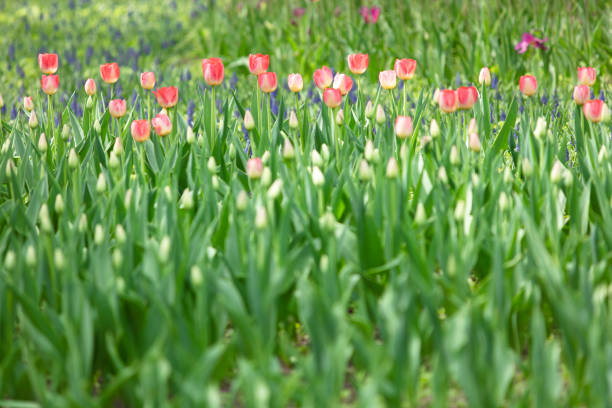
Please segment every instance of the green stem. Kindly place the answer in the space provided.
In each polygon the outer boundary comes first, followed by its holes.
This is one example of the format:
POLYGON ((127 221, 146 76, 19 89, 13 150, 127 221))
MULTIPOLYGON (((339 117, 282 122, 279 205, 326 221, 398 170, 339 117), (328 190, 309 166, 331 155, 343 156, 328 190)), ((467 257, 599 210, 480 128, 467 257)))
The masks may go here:
MULTIPOLYGON (((49 135, 49 139, 47 140, 51 140, 53 136, 53 108, 51 95, 48 95, 48 127, 47 131, 49 135)), ((56 145, 55 140, 54 141, 53 145, 56 145)))
POLYGON ((147 91, 147 118, 150 122, 151 118, 151 107, 150 96, 151 92, 149 91, 147 91))
POLYGON ((3 138, 3 129, 2 114, 1 107, 0 110, 0 140, 4 141, 3 138))
POLYGON ((145 156, 144 143, 146 142, 139 142, 139 149, 141 161, 140 159, 141 170, 141 174, 143 186, 144 187, 146 180, 145 171, 146 173, 145 162, 145 156))
POLYGON ((260 103, 261 95, 261 91, 257 83, 256 82, 257 94, 257 119, 258 117, 257 126, 257 132, 259 137, 261 137, 262 130, 261 123, 262 119, 261 114, 261 101, 260 103))
POLYGON ((407 81, 403 81, 403 115, 406 116, 406 107, 407 109, 406 102, 407 98, 406 97, 406 89, 407 81))
POLYGON ((212 153, 215 142, 216 134, 215 136, 216 131, 215 110, 216 106, 215 105, 215 86, 212 87, 211 98, 211 142, 209 147, 212 155, 212 153))
POLYGON ((268 145, 270 144, 271 136, 271 100, 270 93, 267 94, 268 103, 267 118, 268 138, 268 145))

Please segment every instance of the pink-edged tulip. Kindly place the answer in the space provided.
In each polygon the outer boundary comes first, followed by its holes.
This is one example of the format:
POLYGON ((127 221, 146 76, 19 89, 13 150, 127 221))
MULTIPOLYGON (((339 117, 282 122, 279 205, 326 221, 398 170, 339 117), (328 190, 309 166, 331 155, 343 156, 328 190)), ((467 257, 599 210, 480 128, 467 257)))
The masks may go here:
POLYGON ((42 54, 38 54, 38 61, 40 69, 44 74, 53 74, 57 71, 58 67, 58 58, 57 54, 48 54, 44 53, 42 54))
POLYGON ((372 23, 372 24, 376 23, 380 15, 381 9, 380 7, 376 6, 371 7, 363 6, 359 9, 359 12, 363 19, 365 23, 369 24, 372 23))
POLYGON ((275 72, 265 72, 258 75, 258 83, 261 90, 265 93, 270 93, 275 91, 277 87, 277 76, 275 72))
POLYGON ((458 107, 460 109, 471 109, 477 101, 478 95, 477 89, 473 86, 468 87, 460 87, 456 90, 458 107))
POLYGON ((250 73, 257 76, 267 71, 269 66, 269 55, 255 54, 250 54, 248 60, 250 73))
POLYGON ((352 54, 348 55, 348 59, 349 69, 353 74, 358 75, 363 74, 366 70, 368 66, 369 62, 369 58, 368 54, 361 54, 355 53, 357 54, 352 54))
POLYGON ((84 87, 85 93, 90 96, 92 96, 95 94, 97 89, 95 81, 91 78, 90 78, 86 80, 84 87))
POLYGON ((490 85, 491 81, 491 75, 490 71, 488 67, 482 67, 480 71, 478 80, 480 84, 490 85))
POLYGON ((583 105, 590 97, 590 90, 589 86, 585 85, 577 85, 574 89, 573 94, 573 98, 576 104, 579 105, 583 105))
POLYGON ((48 95, 52 95, 56 93, 59 87, 59 77, 56 75, 42 75, 41 80, 41 87, 43 92, 48 95))
POLYGON ((330 88, 326 88, 323 93, 323 98, 324 102, 328 107, 333 108, 340 106, 342 99, 342 95, 340 89, 330 88))
POLYGON ((246 173, 249 179, 257 179, 261 178, 263 171, 263 164, 260 158, 256 157, 255 158, 251 158, 247 161, 246 168, 246 173))
POLYGON ((120 75, 120 71, 119 67, 117 63, 107 63, 100 66, 100 71, 103 81, 109 84, 114 84, 118 80, 120 75))
POLYGON ((395 59, 394 69, 396 74, 399 79, 403 80, 408 80, 413 77, 417 66, 417 62, 413 59, 395 59))
POLYGON ((161 137, 165 136, 171 133, 172 129, 172 124, 169 117, 164 113, 160 113, 154 117, 151 122, 156 134, 161 137))
POLYGON ((323 90, 331 86, 333 80, 333 76, 331 70, 326 66, 321 67, 321 68, 314 71, 313 78, 315 84, 319 89, 323 90))
POLYGON ((384 71, 379 72, 379 80, 381 87, 385 89, 390 90, 396 87, 397 81, 396 76, 396 72, 393 70, 388 70, 384 71))
POLYGON ((394 126, 396 136, 401 139, 404 139, 410 136, 413 132, 413 123, 411 117, 407 116, 397 116, 395 123, 395 128, 394 126))
POLYGON ((24 96, 23 103, 24 109, 29 112, 31 112, 34 108, 33 100, 32 97, 28 96, 26 96, 25 98, 24 96))
POLYGON ((578 80, 581 85, 586 85, 591 86, 595 83, 596 77, 596 71, 594 68, 590 67, 578 67, 577 70, 578 76, 578 80))
POLYGON ((114 99, 109 102, 109 112, 112 117, 117 119, 122 117, 126 114, 127 108, 126 101, 122 99, 114 99))
POLYGON ((302 76, 298 73, 288 74, 288 86, 292 92, 299 92, 302 90, 303 86, 303 80, 302 76))
POLYGON ((148 90, 150 90, 154 88, 156 82, 156 78, 154 72, 142 72, 140 76, 140 83, 142 88, 148 90))
POLYGON ((347 75, 343 74, 336 74, 333 81, 333 88, 338 89, 339 89, 341 93, 343 96, 349 93, 353 85, 353 81, 351 77, 347 75))
POLYGON ((604 102, 598 99, 593 100, 589 100, 584 103, 583 108, 583 112, 586 118, 590 121, 596 123, 600 122, 603 118, 604 114, 605 106, 604 102))
POLYGON ((522 94, 526 96, 531 96, 535 94, 537 90, 537 81, 535 77, 530 75, 525 75, 520 77, 519 82, 519 88, 522 94))
POLYGON ((442 111, 446 113, 450 113, 456 111, 458 106, 457 95, 457 91, 450 89, 440 90, 438 94, 438 103, 439 107, 442 111))
POLYGON ((159 88, 152 93, 156 96, 159 105, 166 109, 174 107, 178 101, 178 88, 171 86, 159 88))
POLYGON ((210 86, 215 86, 219 85, 223 82, 224 76, 224 66, 222 60, 219 58, 208 58, 202 60, 202 65, 203 75, 206 83, 210 86))
POLYGON ((144 142, 149 139, 150 135, 150 123, 146 120, 134 120, 131 125, 131 134, 133 138, 136 142, 144 142))

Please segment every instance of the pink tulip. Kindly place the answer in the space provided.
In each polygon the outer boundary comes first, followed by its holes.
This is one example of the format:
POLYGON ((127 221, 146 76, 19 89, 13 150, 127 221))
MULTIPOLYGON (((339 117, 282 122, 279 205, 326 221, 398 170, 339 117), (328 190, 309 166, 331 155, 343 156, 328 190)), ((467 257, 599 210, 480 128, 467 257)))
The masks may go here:
POLYGON ((348 57, 349 70, 354 74, 357 75, 363 74, 366 70, 368 66, 369 62, 369 58, 368 54, 349 54, 348 57))
POLYGON ((178 88, 172 86, 159 88, 152 93, 156 96, 159 105, 166 109, 174 107, 178 101, 178 88))
POLYGON ((491 82, 491 76, 490 71, 488 67, 484 67, 480 70, 478 82, 481 84, 489 85, 491 82))
POLYGON ((326 66, 324 66, 319 69, 315 70, 313 77, 315 84, 318 88, 322 90, 327 88, 331 86, 333 80, 333 76, 331 70, 326 66))
POLYGON ((596 71, 594 68, 590 67, 578 67, 577 70, 578 76, 578 80, 581 85, 586 85, 591 86, 595 83, 596 77, 596 71))
POLYGON ((250 54, 248 60, 250 73, 257 76, 267 71, 269 66, 269 55, 255 54, 250 54))
POLYGON ((109 112, 112 117, 117 119, 123 117, 126 113, 127 108, 126 105, 126 101, 121 99, 114 99, 109 102, 109 112))
POLYGON ((388 70, 384 71, 379 72, 379 80, 381 87, 385 89, 390 90, 396 87, 397 80, 396 79, 396 72, 393 70, 388 70))
POLYGON ((340 89, 330 88, 326 88, 323 93, 323 98, 324 102, 328 107, 333 108, 340 106, 342 99, 342 95, 340 89))
POLYGON ((379 17, 381 11, 380 7, 376 6, 370 7, 364 6, 360 8, 359 12, 361 15, 365 23, 369 24, 372 23, 376 23, 379 17))
POLYGON ((156 82, 156 78, 154 72, 142 72, 140 76, 140 80, 141 86, 143 89, 150 90, 154 88, 156 82))
POLYGON ((100 71, 103 81, 109 84, 114 84, 118 80, 120 75, 120 71, 119 67, 117 63, 107 63, 100 66, 100 71))
POLYGON ((401 139, 405 139, 411 135, 413 131, 413 124, 412 119, 408 116, 397 116, 395 123, 395 132, 397 137, 401 139))
POLYGON ((56 93, 59 87, 59 77, 56 75, 42 75, 41 80, 41 87, 43 92, 48 95, 52 95, 56 93))
POLYGON ((439 91, 438 98, 438 103, 439 107, 442 111, 446 113, 450 113, 456 111, 457 107, 458 107, 457 92, 451 89, 448 89, 439 91))
POLYGON ((31 112, 34 108, 32 97, 28 96, 26 97, 24 97, 23 101, 24 109, 29 112, 31 112))
POLYGON ((292 92, 299 92, 302 90, 303 86, 303 81, 302 77, 299 73, 295 73, 293 74, 289 74, 288 77, 288 86, 292 92))
POLYGON ((131 134, 133 138, 136 142, 143 142, 149 139, 150 135, 150 123, 146 120, 134 120, 131 125, 131 134))
POLYGON ((477 89, 473 86, 468 87, 459 87, 456 92, 457 96, 458 108, 461 109, 471 109, 476 102, 478 98, 478 94, 477 89))
POLYGON ((168 116, 164 113, 160 113, 153 118, 151 122, 156 134, 161 137, 168 135, 172 130, 172 124, 168 116))
POLYGON ((219 58, 209 58, 202 60, 202 68, 205 81, 209 86, 216 86, 220 85, 223 81, 224 77, 224 66, 222 60, 219 58))
POLYGON ((353 81, 350 76, 348 76, 344 74, 336 74, 336 75, 333 81, 333 88, 341 90, 340 91, 343 96, 349 93, 353 85, 353 81))
POLYGON ((603 118, 605 109, 605 103, 601 100, 597 99, 595 100, 589 100, 584 103, 583 108, 583 112, 586 118, 590 121, 596 123, 600 122, 603 118))
POLYGON ((589 86, 585 85, 577 85, 574 89, 573 94, 573 98, 576 104, 578 105, 582 105, 587 101, 589 100, 590 96, 590 90, 589 86))
POLYGON ((53 74, 57 71, 58 67, 58 58, 57 54, 38 54, 38 60, 39 66, 41 70, 44 74, 53 74))
POLYGON ((537 90, 537 81, 535 77, 530 75, 525 75, 520 77, 519 82, 519 88, 522 94, 526 96, 531 96, 535 94, 537 90))
POLYGON ((263 171, 263 164, 260 158, 256 157, 248 160, 246 167, 246 173, 249 179, 257 179, 261 178, 263 171))
POLYGON ((91 78, 90 78, 86 80, 84 87, 85 91, 87 95, 92 96, 95 94, 97 89, 95 81, 91 78))
POLYGON ((396 74, 401 80, 408 80, 413 77, 417 66, 417 62, 413 59, 395 59, 394 69, 396 74))
POLYGON ((258 75, 258 83, 261 90, 265 93, 270 93, 275 91, 277 87, 277 76, 275 72, 265 72, 258 75))

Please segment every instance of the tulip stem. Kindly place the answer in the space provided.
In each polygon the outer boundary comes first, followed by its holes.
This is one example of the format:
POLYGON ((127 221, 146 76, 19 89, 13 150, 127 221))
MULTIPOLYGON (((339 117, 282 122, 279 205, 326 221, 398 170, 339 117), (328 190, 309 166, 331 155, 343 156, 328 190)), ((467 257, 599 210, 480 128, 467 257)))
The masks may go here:
POLYGON ((147 91, 147 117, 150 122, 151 118, 151 106, 150 97, 150 93, 151 92, 147 91))
POLYGON ((210 151, 211 155, 213 151, 213 147, 215 143, 215 133, 216 129, 215 122, 215 86, 212 86, 211 97, 211 140, 209 148, 210 148, 210 151))
POLYGON ((0 107, 0 140, 4 141, 3 138, 3 128, 2 115, 2 111, 0 107))
MULTIPOLYGON (((48 95, 48 126, 49 140, 51 140, 53 136, 53 107, 52 102, 51 95, 48 95)), ((53 144, 55 145, 55 139, 53 144)))
POLYGON ((261 103, 260 98, 261 100, 261 92, 259 87, 257 83, 256 85, 257 91, 257 119, 258 117, 257 125, 257 129, 258 137, 261 138, 262 129, 261 120, 262 122, 261 109, 261 103))
POLYGON ((406 81, 403 81, 403 113, 405 117, 406 115, 406 106, 407 102, 406 91, 406 81))
POLYGON ((270 143, 271 137, 271 95, 272 94, 268 93, 268 113, 267 117, 268 137, 268 144, 270 143))
POLYGON ((145 156, 144 143, 147 143, 145 142, 140 142, 139 144, 139 148, 141 159, 141 173, 143 184, 144 185, 146 181, 145 172, 146 171, 145 164, 145 156))

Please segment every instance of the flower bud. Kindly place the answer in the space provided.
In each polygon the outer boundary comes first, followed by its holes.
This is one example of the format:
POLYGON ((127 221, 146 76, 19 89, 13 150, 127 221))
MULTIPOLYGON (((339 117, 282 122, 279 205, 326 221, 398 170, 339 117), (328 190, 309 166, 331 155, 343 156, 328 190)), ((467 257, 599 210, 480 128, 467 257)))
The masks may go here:
POLYGON ((112 151, 110 152, 109 161, 109 167, 112 169, 116 169, 119 167, 120 163, 118 158, 114 151, 112 151))
POLYGON ((267 195, 268 199, 273 200, 274 200, 279 197, 279 196, 282 192, 282 186, 283 184, 281 179, 276 179, 272 184, 269 189, 268 188, 267 195))
POLYGON ((320 187, 324 184, 325 180, 324 176, 319 167, 315 166, 314 166, 312 170, 312 181, 315 187, 320 187))
POLYGON ((133 193, 131 188, 127 190, 124 199, 124 206, 127 208, 129 208, 131 203, 132 195, 133 193))
POLYGON ((179 203, 179 208, 187 210, 191 210, 194 206, 194 202, 193 193, 189 188, 186 188, 183 192, 180 198, 179 203))
POLYGON ((457 148, 454 144, 451 148, 450 153, 449 159, 451 164, 454 165, 458 165, 459 163, 459 153, 457 148))
POLYGON ((551 174, 550 176, 551 182, 557 184, 561 179, 564 168, 564 167, 561 162, 557 159, 556 159, 551 170, 551 174))
POLYGON ((286 160, 292 160, 295 156, 295 152, 294 148, 292 144, 288 138, 285 138, 283 146, 283 158, 286 160))
POLYGON ((430 123, 430 134, 432 138, 435 138, 439 136, 440 134, 440 129, 438 124, 436 120, 434 119, 432 119, 430 123))
POLYGON ((480 178, 478 174, 474 172, 474 173, 471 174, 471 178, 472 184, 474 187, 478 187, 478 186, 480 182, 480 178))
POLYGON ((335 121, 338 126, 342 126, 344 122, 344 116, 343 109, 339 109, 337 113, 336 114, 335 121))
POLYGON ((372 171, 367 161, 363 159, 360 162, 358 174, 360 180, 365 181, 369 180, 372 176, 372 171))
POLYGON ((203 282, 203 278, 201 269, 196 265, 193 265, 190 269, 190 279, 194 287, 200 287, 203 282))
POLYGON ((122 265, 123 261, 123 256, 121 251, 117 248, 115 248, 112 253, 111 257, 113 266, 115 269, 119 269, 122 265))
POLYGON ((524 157, 522 161, 522 168, 523 174, 527 177, 531 176, 533 172, 533 167, 530 161, 527 157, 524 157))
POLYGON ((243 190, 241 190, 238 194, 236 200, 236 208, 240 211, 244 211, 246 208, 248 204, 249 198, 247 193, 243 190))
POLYGON ((380 105, 378 105, 376 111, 376 123, 380 125, 384 123, 386 118, 384 110, 382 106, 380 105))
POLYGON ((93 97, 89 96, 86 101, 86 109, 91 109, 93 107, 94 103, 93 97))
POLYGON ((11 143, 11 139, 9 136, 4 142, 2 146, 1 151, 2 154, 7 153, 10 148, 11 143))
POLYGON ((41 227, 41 229, 45 232, 51 232, 53 228, 52 226, 48 208, 47 204, 46 203, 41 206, 39 213, 39 219, 41 227))
POLYGON ((101 125, 99 120, 96 120, 94 123, 94 129, 96 133, 101 133, 101 125))
POLYGON ((481 84, 490 85, 491 81, 491 76, 490 71, 488 67, 484 67, 480 70, 479 77, 479 83, 481 84))
POLYGON ((444 166, 440 166, 438 170, 438 178, 443 184, 447 184, 448 182, 448 178, 446 170, 444 166))
POLYGON ((35 112, 33 110, 32 112, 29 119, 28 124, 31 129, 36 128, 38 125, 38 120, 35 112))
POLYGON ((370 162, 373 160, 374 154, 374 145, 372 141, 368 140, 365 145, 364 150, 364 156, 366 160, 370 162))
POLYGON ((244 116, 244 127, 249 131, 253 130, 255 127, 255 122, 250 110, 246 110, 244 116))
POLYGON ((503 211, 507 208, 508 204, 508 198, 505 192, 502 191, 499 197, 498 202, 499 207, 501 211, 503 211))
POLYGON ((372 100, 369 100, 366 105, 365 110, 365 114, 366 118, 370 119, 373 117, 374 113, 374 107, 371 101, 372 100))
POLYGON ((572 185, 573 181, 573 177, 572 172, 568 169, 566 168, 563 173, 563 181, 565 186, 569 188, 572 185))
POLYGON ((336 226, 336 220, 332 212, 328 211, 326 211, 319 219, 319 224, 321 228, 325 231, 329 231, 330 232, 334 231, 334 230, 336 226))
POLYGON ((539 116, 536 123, 536 127, 534 131, 534 135, 537 139, 541 139, 542 135, 544 135, 545 134, 547 129, 546 128, 547 124, 544 118, 539 116))
POLYGON ((507 184, 511 183, 513 179, 513 175, 512 172, 509 167, 507 167, 504 169, 503 178, 503 182, 507 184))
POLYGON ((31 268, 35 266, 37 262, 37 256, 36 251, 32 245, 28 245, 27 249, 26 250, 25 261, 27 266, 31 268))
POLYGON ((60 214, 63 213, 64 209, 64 202, 63 198, 61 194, 57 194, 55 200, 54 208, 56 213, 60 214))
POLYGON ((323 164, 323 160, 321 156, 318 151, 313 149, 311 152, 311 161, 313 166, 322 166, 323 164))
POLYGON ((159 245, 159 252, 158 250, 159 261, 163 264, 164 264, 168 261, 170 253, 171 247, 171 243, 170 239, 166 234, 162 239, 159 245))
POLYGON ((454 215, 455 219, 459 221, 463 219, 465 215, 465 203, 464 201, 460 199, 457 203, 455 208, 454 215))
POLYGON ((96 185, 96 189, 98 193, 103 193, 106 189, 106 178, 105 178, 103 173, 100 173, 98 177, 96 185))
POLYGON ((397 177, 399 173, 399 167, 397 161, 394 157, 391 157, 388 162, 387 164, 386 171, 386 177, 392 179, 397 177))
POLYGON ((264 167, 262 174, 261 180, 261 184, 265 187, 267 187, 271 182, 271 178, 272 176, 271 171, 269 167, 264 167))
POLYGON ((57 247, 54 251, 54 263, 55 267, 59 270, 62 270, 65 266, 65 258, 62 251, 58 248, 57 247))
POLYGON ((8 250, 6 254, 4 262, 4 266, 7 270, 11 270, 15 267, 16 261, 16 256, 14 251, 12 250, 8 250))
POLYGON ((421 201, 420 203, 419 201, 416 208, 414 220, 417 225, 422 225, 426 220, 426 212, 424 206, 421 201))
POLYGON ((103 243, 104 239, 104 231, 103 227, 99 224, 98 223, 95 227, 94 232, 94 242, 96 245, 100 245, 103 243))
POLYGON ((207 164, 208 171, 214 174, 215 173, 217 172, 217 165, 214 156, 211 156, 208 161, 207 164))
POLYGON ((296 115, 295 111, 292 110, 290 113, 289 120, 289 127, 292 129, 297 129, 299 124, 298 121, 297 115, 296 115))
POLYGON ((124 150, 123 145, 121 141, 120 137, 116 137, 113 147, 113 151, 117 156, 121 156, 123 154, 124 150))
POLYGON ((41 134, 38 141, 38 149, 39 149, 41 153, 46 153, 48 148, 48 146, 45 134, 43 133, 41 133, 41 134))
POLYGON ((255 224, 256 228, 260 230, 264 229, 267 225, 268 221, 267 219, 267 215, 265 207, 261 206, 258 206, 256 210, 255 220, 255 224))
POLYGON ((598 154, 598 160, 599 164, 603 164, 604 161, 607 161, 608 157, 608 153, 606 148, 605 145, 602 145, 598 154))
POLYGON ((231 160, 235 159, 236 153, 236 149, 234 144, 232 142, 229 146, 228 153, 231 160))
POLYGON ((68 139, 70 135, 70 130, 71 130, 68 124, 64 124, 62 128, 62 132, 61 134, 64 141, 68 140, 68 139))
POLYGON ((126 239, 126 233, 124 229, 121 224, 117 224, 117 226, 115 228, 115 237, 118 243, 121 244, 125 243, 126 239))
POLYGON ((84 233, 87 231, 88 225, 87 217, 85 213, 83 213, 80 218, 78 224, 78 230, 80 233, 84 233))
POLYGON ((187 130, 187 134, 186 139, 187 143, 191 145, 192 143, 193 145, 196 140, 196 138, 193 129, 190 127, 188 127, 187 130))
POLYGON ((17 170, 15 165, 12 159, 8 159, 6 164, 5 173, 6 177, 9 178, 13 175, 15 175, 17 174, 17 170))
POLYGON ((70 168, 74 169, 79 165, 79 161, 78 157, 74 148, 72 148, 69 153, 68 164, 70 168))
POLYGON ((24 110, 29 111, 27 112, 32 112, 34 108, 32 97, 26 96, 28 97, 24 97, 23 102, 24 110))

